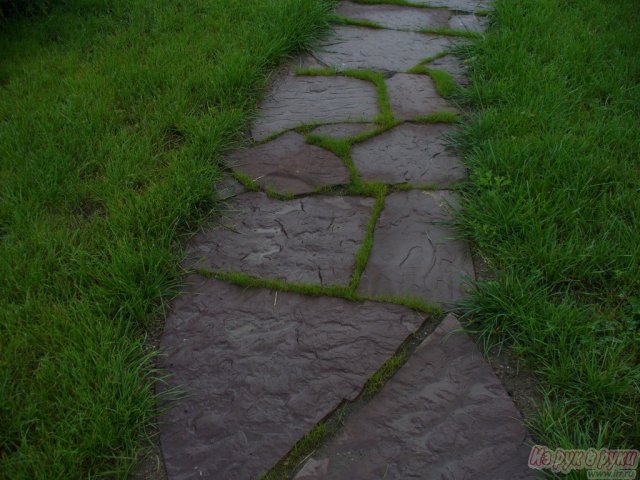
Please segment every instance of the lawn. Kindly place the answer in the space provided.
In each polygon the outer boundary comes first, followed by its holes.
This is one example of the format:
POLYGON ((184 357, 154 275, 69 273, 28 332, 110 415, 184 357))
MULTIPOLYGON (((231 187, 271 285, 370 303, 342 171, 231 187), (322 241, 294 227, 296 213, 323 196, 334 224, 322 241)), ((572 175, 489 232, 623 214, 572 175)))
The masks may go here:
POLYGON ((511 348, 538 377, 545 399, 531 421, 537 439, 551 447, 636 447, 640 446, 640 56, 640 9, 637 0, 610 2, 599 0, 497 0, 491 31, 467 51, 473 84, 463 99, 478 109, 461 137, 472 179, 465 188, 461 226, 492 270, 494 278, 480 283, 468 305, 467 319, 474 322, 487 344, 501 344, 511 348))
POLYGON ((322 0, 69 0, 54 3, 47 13, 0 23, 0 330, 0 479, 125 477, 142 445, 145 428, 154 420, 152 356, 145 332, 157 330, 168 299, 175 292, 182 241, 216 205, 213 186, 220 173, 220 154, 234 146, 247 125, 269 73, 286 55, 304 48, 327 27, 331 4, 322 0))

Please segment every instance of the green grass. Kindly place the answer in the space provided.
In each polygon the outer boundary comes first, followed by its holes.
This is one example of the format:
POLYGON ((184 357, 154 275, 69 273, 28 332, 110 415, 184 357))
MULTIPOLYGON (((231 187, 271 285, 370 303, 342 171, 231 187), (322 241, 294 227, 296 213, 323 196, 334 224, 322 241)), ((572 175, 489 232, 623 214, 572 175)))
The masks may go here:
POLYGON ((382 29, 386 27, 384 27, 376 22, 370 20, 364 19, 358 19, 347 17, 340 15, 334 14, 331 18, 332 22, 337 24, 344 25, 359 26, 369 28, 378 29, 382 29))
POLYGON ((48 15, 7 22, 0 31, 0 298, 0 477, 11 479, 125 477, 147 425, 153 421, 152 356, 145 345, 144 329, 157 326, 169 297, 177 290, 177 264, 183 232, 194 231, 203 217, 214 208, 212 186, 219 175, 220 154, 235 145, 247 124, 268 73, 285 55, 304 47, 328 25, 330 3, 319 0, 178 0, 171 2, 156 0, 68 0, 53 8, 48 15))
POLYGON ((422 33, 438 35, 451 36, 473 39, 481 38, 483 34, 467 30, 461 30, 446 28, 424 28, 419 31, 422 33))
POLYGON ((461 138, 472 180, 465 190, 461 226, 495 273, 494 280, 481 282, 468 305, 468 319, 475 322, 486 342, 508 344, 538 376, 546 399, 531 423, 539 440, 552 447, 637 447, 640 443, 640 159, 640 10, 635 0, 623 0, 613 3, 596 0, 497 0, 493 29, 468 50, 473 87, 466 92, 468 102, 481 109, 461 138))
POLYGON ((407 71, 407 73, 414 74, 420 74, 429 75, 434 82, 438 95, 444 98, 451 97, 457 90, 457 86, 455 81, 449 73, 443 70, 430 68, 422 64, 420 64, 407 71))

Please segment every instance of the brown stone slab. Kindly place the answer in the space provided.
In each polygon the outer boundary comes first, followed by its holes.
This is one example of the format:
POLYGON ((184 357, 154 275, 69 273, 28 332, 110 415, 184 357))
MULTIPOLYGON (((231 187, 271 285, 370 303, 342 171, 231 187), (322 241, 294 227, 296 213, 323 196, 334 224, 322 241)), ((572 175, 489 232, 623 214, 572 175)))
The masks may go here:
POLYGON ((529 451, 527 433, 517 409, 474 343, 466 333, 458 331, 462 328, 453 315, 449 315, 441 324, 416 350, 407 362, 372 401, 348 418, 342 431, 324 448, 307 461, 297 475, 295 480, 382 480, 431 479, 516 480, 538 478, 527 466, 529 451))
POLYGON ((284 75, 275 80, 271 91, 261 105, 258 117, 253 126, 252 137, 259 141, 284 130, 291 129, 303 124, 322 123, 334 123, 348 121, 369 121, 378 115, 376 89, 372 83, 352 78, 336 76, 300 76, 284 75))
POLYGON ((358 4, 347 1, 343 1, 338 4, 336 11, 337 14, 354 19, 371 21, 388 28, 404 29, 443 28, 447 26, 450 13, 443 9, 431 9, 417 8, 395 5, 372 5, 358 4))
POLYGON ((264 193, 252 192, 236 197, 228 203, 229 213, 228 218, 223 219, 223 225, 214 227, 196 235, 188 245, 186 266, 217 271, 240 272, 267 278, 321 285, 348 284, 355 268, 355 254, 363 240, 374 202, 373 198, 330 196, 314 196, 285 201, 270 199, 264 193))
POLYGON ((454 238, 455 232, 448 226, 432 223, 447 220, 446 205, 455 202, 450 192, 414 191, 392 193, 386 198, 385 205, 374 231, 374 242, 370 257, 362 276, 358 292, 369 296, 387 296, 416 297, 432 303, 438 303, 448 306, 464 297, 465 277, 474 278, 474 272, 471 255, 466 243, 454 238))
POLYGON ((400 31, 349 26, 340 26, 335 28, 335 35, 319 48, 315 55, 322 63, 340 70, 353 69, 369 69, 385 71, 405 71, 413 67, 426 58, 439 54, 452 48, 456 43, 456 39, 451 37, 400 31))
POLYGON ((413 119, 422 116, 428 115, 439 112, 452 112, 456 113, 459 111, 438 95, 433 81, 428 75, 399 73, 387 80, 387 91, 391 108, 395 117, 405 120, 413 119))
POLYGON ((471 15, 456 15, 451 17, 448 24, 449 28, 456 30, 465 30, 471 32, 479 33, 484 32, 488 23, 486 17, 482 17, 475 15, 469 14, 471 15))
POLYGON ((445 124, 413 124, 405 123, 382 134, 352 146, 352 159, 363 180, 382 182, 390 184, 407 183, 418 185, 428 184, 447 187, 465 178, 466 172, 461 160, 451 149, 445 137, 455 131, 455 127, 445 124))
POLYGON ((314 129, 311 133, 322 136, 330 137, 338 139, 343 139, 357 136, 365 132, 375 130, 377 126, 370 123, 342 123, 338 124, 334 124, 324 125, 314 129))
POLYGON ((487 0, 411 0, 413 4, 426 5, 433 7, 443 7, 453 11, 472 12, 485 11, 491 9, 491 1, 487 0))
POLYGON ((428 63, 427 66, 434 69, 442 70, 450 74, 457 83, 464 86, 469 84, 466 68, 460 59, 452 55, 447 55, 428 63))
POLYGON ((228 157, 229 164, 237 171, 252 178, 262 187, 283 194, 301 194, 314 192, 320 187, 344 184, 349 183, 349 173, 343 161, 336 155, 322 148, 307 144, 302 136, 295 132, 288 132, 271 141, 233 154, 228 157))
POLYGON ((236 480, 256 479, 286 454, 301 437, 345 400, 355 399, 367 380, 423 322, 422 316, 403 307, 370 302, 353 302, 327 297, 310 297, 261 289, 247 289, 193 275, 187 279, 187 292, 175 300, 162 337, 160 362, 163 371, 171 375, 165 388, 177 388, 185 394, 159 421, 162 448, 169 480, 179 480, 197 478, 236 480))

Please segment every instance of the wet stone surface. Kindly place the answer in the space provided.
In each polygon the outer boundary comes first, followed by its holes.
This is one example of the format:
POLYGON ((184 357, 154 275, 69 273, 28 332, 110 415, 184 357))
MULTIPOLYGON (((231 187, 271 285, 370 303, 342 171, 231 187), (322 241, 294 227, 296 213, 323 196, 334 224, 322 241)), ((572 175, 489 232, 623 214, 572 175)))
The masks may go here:
POLYGON ((356 168, 364 180, 384 182, 389 184, 408 183, 415 185, 427 184, 448 187, 465 178, 466 172, 461 160, 450 148, 445 137, 455 131, 455 127, 445 124, 413 124, 405 123, 384 133, 353 146, 352 151, 352 158, 356 168))
POLYGON ((349 26, 339 26, 332 37, 323 44, 315 54, 322 63, 340 70, 353 69, 370 69, 382 71, 405 71, 413 67, 426 58, 439 54, 452 48, 456 43, 456 38, 410 32, 349 26))
POLYGON ((222 218, 222 225, 213 227, 195 236, 187 247, 187 260, 184 266, 215 271, 239 272, 267 278, 274 278, 294 282, 325 285, 348 285, 355 266, 355 254, 363 239, 374 201, 373 198, 329 196, 314 196, 285 201, 270 199, 264 193, 252 192, 235 197, 228 204, 228 218, 222 218))
POLYGON ((301 76, 285 75, 274 83, 272 90, 261 105, 258 117, 253 126, 252 136, 255 140, 260 141, 284 130, 291 129, 303 124, 322 123, 333 123, 347 121, 370 120, 377 116, 378 110, 375 87, 369 82, 346 77, 334 76, 301 76))
POLYGON ((288 132, 271 141, 230 155, 227 159, 230 166, 235 170, 253 179, 262 187, 281 194, 301 194, 314 192, 320 187, 344 184, 349 182, 349 173, 342 160, 334 154, 322 148, 307 144, 304 137, 295 132, 288 132))
POLYGON ((484 31, 488 23, 486 17, 482 17, 474 15, 456 15, 451 18, 448 25, 450 29, 459 30, 466 30, 466 31, 479 33, 484 31))
POLYGON ((440 112, 458 112, 458 110, 438 95, 433 81, 428 75, 399 73, 387 80, 387 90, 391 108, 395 117, 402 119, 407 120, 440 112))
POLYGON ((415 8, 396 5, 371 5, 359 4, 345 1, 339 3, 336 12, 339 15, 354 19, 371 21, 388 28, 409 29, 417 30, 425 28, 442 28, 447 27, 450 14, 448 11, 441 9, 433 9, 415 8))
POLYGON ((467 77, 467 72, 465 67, 461 60, 452 55, 448 55, 432 61, 427 64, 427 67, 442 70, 450 74, 458 84, 464 86, 469 84, 469 81, 467 77))
POLYGON ((168 478, 174 480, 198 478, 234 480, 256 479, 279 461, 299 439, 343 401, 357 396, 366 381, 423 321, 422 316, 403 307, 370 302, 360 303, 325 297, 309 297, 260 289, 248 289, 193 275, 187 279, 188 290, 175 301, 161 341, 161 366, 171 375, 165 388, 178 388, 186 395, 160 417, 161 439, 168 478))
POLYGON ((462 328, 453 315, 449 315, 441 324, 416 350, 407 362, 372 401, 348 418, 342 431, 325 447, 311 457, 297 474, 296 480, 342 480, 469 479, 488 480, 503 479, 516 480, 536 478, 527 466, 530 448, 526 446, 527 434, 519 414, 505 390, 467 334, 458 330, 462 328))
POLYGON ((374 124, 368 123, 343 123, 339 124, 334 124, 321 126, 312 130, 311 134, 322 136, 339 139, 343 139, 357 136, 363 133, 375 130, 378 127, 374 124))
POLYGON ((371 296, 390 295, 421 298, 425 301, 449 306, 463 297, 465 277, 473 279, 474 273, 471 255, 466 242, 454 239, 455 231, 449 227, 438 223, 448 220, 448 204, 455 205, 455 199, 449 191, 413 191, 393 193, 386 198, 385 205, 374 231, 374 242, 370 257, 362 276, 358 292, 371 296))

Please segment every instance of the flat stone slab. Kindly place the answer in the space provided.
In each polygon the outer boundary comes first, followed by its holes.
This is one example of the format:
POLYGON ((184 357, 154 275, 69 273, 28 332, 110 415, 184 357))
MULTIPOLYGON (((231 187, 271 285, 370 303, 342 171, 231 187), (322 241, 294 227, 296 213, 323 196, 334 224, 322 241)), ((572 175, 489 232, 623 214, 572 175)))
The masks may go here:
POLYGON ((429 184, 444 187, 451 186, 466 177, 466 170, 461 160, 448 145, 445 136, 454 132, 456 128, 446 124, 415 124, 405 123, 379 135, 352 146, 352 158, 356 168, 364 180, 390 184, 409 183, 415 185, 429 184))
POLYGON ((254 179, 259 186, 283 194, 301 194, 314 192, 320 187, 344 184, 349 183, 349 173, 342 159, 327 150, 306 143, 304 137, 292 131, 284 134, 271 141, 233 154, 228 157, 229 164, 237 171, 254 179))
POLYGON ((455 205, 455 200, 450 192, 442 191, 438 192, 413 190, 406 192, 397 192, 388 196, 374 232, 374 242, 370 257, 362 276, 358 292, 371 296, 386 296, 417 297, 431 303, 438 303, 448 306, 464 297, 464 278, 474 278, 474 272, 471 255, 465 242, 454 238, 455 231, 447 226, 435 223, 448 220, 447 204, 455 205))
POLYGON ((433 7, 443 7, 450 10, 466 12, 472 12, 485 11, 491 9, 491 1, 487 0, 410 0, 415 4, 432 6, 433 7))
POLYGON ((242 193, 246 192, 246 189, 229 174, 225 174, 215 185, 215 190, 218 200, 227 200, 242 193))
POLYGON ((344 139, 357 136, 365 132, 371 131, 377 128, 376 124, 366 123, 342 123, 338 124, 334 124, 324 125, 314 129, 311 133, 317 135, 340 139, 344 139))
POLYGON ((439 112, 452 112, 456 113, 459 111, 438 95, 433 81, 428 75, 398 73, 386 81, 387 89, 390 105, 394 116, 403 120, 407 120, 439 112))
POLYGON ((449 28, 456 30, 465 30, 471 32, 480 33, 485 31, 488 21, 486 17, 482 17, 475 15, 469 14, 471 15, 456 15, 451 17, 448 24, 449 28))
POLYGON ((355 255, 362 242, 374 202, 372 198, 348 196, 314 196, 285 201, 270 199, 264 193, 252 192, 235 197, 227 204, 230 211, 229 218, 223 220, 224 225, 216 226, 196 235, 188 245, 185 266, 216 271, 241 272, 252 275, 289 281, 323 285, 348 284, 355 268, 355 255))
POLYGON ((369 69, 387 71, 405 71, 413 67, 426 58, 436 55, 448 50, 455 45, 457 40, 451 37, 433 35, 410 32, 349 26, 337 26, 334 36, 319 48, 315 55, 322 63, 339 70, 352 69, 369 69))
POLYGON ((379 113, 375 86, 369 82, 352 78, 337 76, 301 76, 285 75, 274 83, 271 91, 261 105, 258 117, 253 126, 252 136, 255 140, 260 141, 284 130, 291 129, 303 124, 324 123, 334 123, 348 121, 364 121, 373 119, 379 113))
POLYGON ((256 479, 280 460, 301 437, 345 400, 352 400, 358 395, 367 380, 423 322, 423 316, 403 307, 370 302, 353 302, 327 297, 310 297, 261 289, 248 289, 193 275, 187 279, 188 291, 176 299, 161 341, 161 368, 171 375, 165 388, 178 388, 186 395, 159 419, 162 448, 169 480, 198 478, 236 480, 256 479))
POLYGON ((469 84, 466 68, 460 59, 452 55, 446 55, 446 56, 439 58, 428 63, 427 67, 442 70, 450 74, 458 84, 464 86, 469 84))
POLYGON ((407 29, 442 28, 447 27, 450 14, 451 13, 443 9, 430 9, 400 6, 398 5, 371 5, 359 4, 346 1, 339 3, 336 10, 337 14, 354 19, 371 21, 388 28, 407 29))
POLYGON ((342 431, 324 448, 308 460, 296 476, 295 480, 351 480, 462 479, 487 480, 504 479, 515 480, 537 478, 527 465, 530 449, 527 445, 527 434, 519 413, 502 385, 467 334, 458 330, 462 328, 453 315, 448 315, 441 324, 416 350, 407 362, 372 401, 348 418, 342 431))

